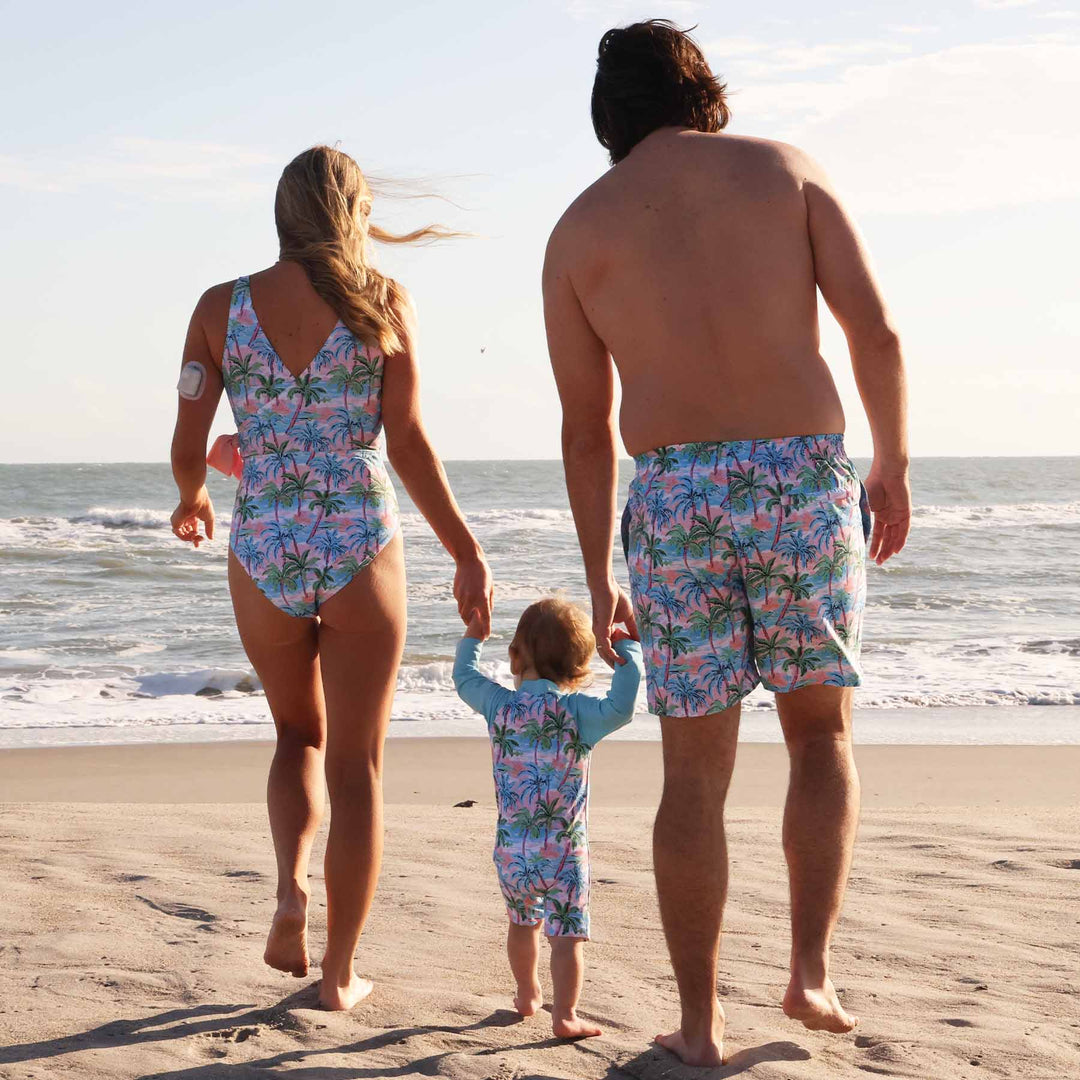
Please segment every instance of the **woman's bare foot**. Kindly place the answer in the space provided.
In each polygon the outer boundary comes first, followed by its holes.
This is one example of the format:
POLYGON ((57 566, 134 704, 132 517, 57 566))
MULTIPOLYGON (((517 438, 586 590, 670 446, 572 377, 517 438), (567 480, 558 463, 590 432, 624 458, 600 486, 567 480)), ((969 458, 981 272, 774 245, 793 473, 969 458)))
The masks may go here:
POLYGON ((529 1017, 536 1014, 543 1005, 542 990, 538 982, 530 987, 523 987, 519 985, 517 994, 514 998, 514 1009, 523 1017, 529 1017))
POLYGON ((553 1033, 557 1038, 574 1039, 593 1037, 602 1035, 602 1029, 595 1025, 578 1017, 575 1010, 569 1010, 560 1012, 552 1011, 552 1027, 553 1033))
POLYGON ((800 1021, 809 1030, 823 1030, 835 1033, 846 1033, 854 1029, 859 1021, 843 1009, 831 980, 826 978, 823 986, 811 987, 800 985, 793 976, 783 999, 783 1011, 788 1017, 800 1021))
POLYGON ((307 896, 298 890, 279 902, 268 936, 263 961, 271 967, 291 974, 296 977, 305 977, 309 970, 309 960, 306 939, 307 917, 307 896))
POLYGON ((319 1002, 323 1008, 332 1011, 348 1011, 368 996, 373 991, 373 983, 350 972, 350 978, 347 984, 342 986, 324 977, 320 983, 319 1002))
POLYGON ((668 1035, 657 1035, 655 1039, 656 1043, 673 1053, 686 1065, 701 1067, 715 1067, 723 1064, 723 1039, 725 1024, 725 1013, 717 1000, 716 1012, 710 1027, 706 1026, 699 1032, 686 1032, 683 1027, 668 1035))

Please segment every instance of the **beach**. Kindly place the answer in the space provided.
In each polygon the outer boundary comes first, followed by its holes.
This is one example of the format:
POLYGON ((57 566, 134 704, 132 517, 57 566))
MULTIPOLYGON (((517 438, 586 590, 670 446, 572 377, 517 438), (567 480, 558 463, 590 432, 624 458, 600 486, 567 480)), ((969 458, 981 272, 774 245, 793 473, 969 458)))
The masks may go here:
MULTIPOLYGON (((650 1040, 678 1023, 677 997, 657 913, 651 865, 651 822, 662 788, 659 724, 640 699, 634 721, 597 749, 591 784, 592 930, 582 1008, 606 1033, 578 1045, 553 1041, 545 1014, 518 1023, 504 954, 505 918, 491 858, 495 812, 484 722, 456 697, 449 674, 459 633, 444 551, 404 497, 410 629, 386 748, 386 861, 357 964, 377 989, 350 1014, 317 1010, 317 967, 302 981, 266 969, 260 958, 273 907, 274 863, 263 798, 274 733, 261 687, 239 644, 224 578, 224 543, 185 549, 167 531, 171 482, 163 465, 75 466, 0 466, 0 609, 10 633, 0 648, 0 927, 0 1080, 61 1076, 236 1080, 284 1074, 302 1080, 437 1076, 475 1080, 695 1077, 650 1040)), ((847 904, 835 941, 834 976, 846 1007, 863 1019, 853 1036, 814 1035, 782 1016, 788 945, 787 887, 779 837, 787 761, 771 696, 758 689, 745 700, 728 814, 732 873, 718 987, 728 1014, 727 1065, 712 1075, 791 1080, 846 1076, 1070 1078, 1080 1062, 1080 903, 1080 608, 1075 577, 1080 459, 917 459, 915 529, 902 558, 870 572, 864 686, 856 693, 854 733, 865 807, 847 904), (1002 572, 1001 551, 1011 544, 1033 573, 1002 572)), ((452 484, 491 561, 497 584, 493 635, 482 660, 487 675, 509 682, 505 650, 523 606, 554 589, 583 600, 580 558, 559 462, 450 462, 452 484)), ((313 860, 311 945, 316 962, 326 934, 320 863, 325 824, 313 860)), ((233 486, 211 477, 224 534, 233 486)), ((605 690, 609 674, 597 660, 592 692, 605 690)))
MULTIPOLYGON (((480 739, 391 739, 387 749, 386 853, 381 882, 359 954, 358 969, 377 983, 373 995, 348 1015, 316 1009, 316 975, 298 981, 262 966, 262 941, 273 909, 273 857, 261 794, 271 746, 253 742, 0 751, 0 842, 6 874, 0 901, 0 1077, 244 1078, 285 1075, 312 1080, 367 1077, 546 1078, 737 1076, 791 1080, 847 1076, 1063 1078, 1074 1074, 1080 1055, 1077 924, 1080 892, 1080 747, 858 747, 865 806, 848 897, 833 953, 834 976, 846 1007, 862 1018, 854 1035, 810 1034, 784 1017, 778 1006, 786 980, 786 884, 778 834, 785 765, 781 746, 742 745, 728 812, 732 872, 719 987, 728 1018, 727 1065, 710 1073, 687 1069, 649 1040, 677 1022, 677 1000, 655 906, 649 837, 661 776, 657 744, 605 742, 596 752, 591 823, 594 941, 589 945, 582 1011, 605 1027, 603 1037, 576 1044, 553 1041, 545 1013, 520 1023, 512 1012, 502 944, 505 920, 490 858, 494 814, 487 745, 480 739)), ((318 866, 326 826, 315 846, 311 940, 316 960, 324 935, 324 898, 318 866)))

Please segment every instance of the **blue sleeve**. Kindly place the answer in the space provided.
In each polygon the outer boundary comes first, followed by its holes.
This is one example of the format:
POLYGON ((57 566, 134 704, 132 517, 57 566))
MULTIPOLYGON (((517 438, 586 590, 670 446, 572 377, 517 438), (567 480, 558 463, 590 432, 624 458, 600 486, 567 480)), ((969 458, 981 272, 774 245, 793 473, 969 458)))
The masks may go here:
POLYGON ((592 747, 610 733, 631 722, 643 670, 643 659, 640 642, 624 639, 615 643, 614 651, 627 662, 616 666, 608 694, 603 698, 582 694, 569 695, 564 703, 575 717, 581 739, 592 747))
POLYGON ((481 640, 465 637, 458 644, 453 671, 453 679, 456 691, 463 701, 490 721, 497 708, 513 696, 511 691, 483 675, 478 667, 483 645, 481 640))

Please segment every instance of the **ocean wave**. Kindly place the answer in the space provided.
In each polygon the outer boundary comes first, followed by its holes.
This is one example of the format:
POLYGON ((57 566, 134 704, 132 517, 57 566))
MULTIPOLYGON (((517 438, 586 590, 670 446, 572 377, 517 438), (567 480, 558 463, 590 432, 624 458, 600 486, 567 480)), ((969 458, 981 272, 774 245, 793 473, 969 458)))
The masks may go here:
POLYGON ((170 527, 171 515, 168 511, 140 508, 122 508, 92 507, 81 515, 67 519, 71 524, 94 524, 114 528, 162 529, 170 527))
MULTIPOLYGON (((200 697, 229 707, 240 699, 262 696, 262 685, 253 671, 240 668, 205 668, 183 671, 103 676, 88 672, 50 670, 28 678, 16 663, 6 667, 5 654, 0 652, 0 671, 5 670, 10 681, 0 687, 4 701, 29 705, 85 704, 115 709, 120 702, 200 697)), ((1080 686, 1057 685, 1055 681, 1000 687, 946 686, 939 678, 937 686, 906 686, 902 688, 872 680, 856 692, 855 707, 859 710, 911 708, 1034 707, 1080 706, 1080 686)), ((396 692, 414 701, 429 701, 438 709, 460 705, 453 685, 451 661, 434 660, 424 663, 403 665, 399 671, 396 692)), ((514 683, 506 661, 481 662, 482 673, 508 687, 514 683)), ((773 695, 758 687, 743 703, 750 710, 773 709, 773 695)), ((586 691, 600 696, 607 690, 607 669, 594 672, 595 678, 586 691)), ((645 711, 644 690, 639 699, 639 711, 645 711)))
POLYGON ((946 505, 914 506, 912 516, 913 528, 955 528, 964 529, 989 524, 1000 526, 1059 526, 1065 524, 1080 524, 1080 501, 1057 503, 1031 503, 972 505, 946 505))
MULTIPOLYGON (((469 524, 482 538, 514 531, 573 533, 573 519, 570 510, 550 508, 499 508, 495 509, 465 512, 465 516, 469 524)), ((416 512, 406 512, 401 515, 402 524, 407 529, 425 529, 429 527, 422 515, 416 512)))

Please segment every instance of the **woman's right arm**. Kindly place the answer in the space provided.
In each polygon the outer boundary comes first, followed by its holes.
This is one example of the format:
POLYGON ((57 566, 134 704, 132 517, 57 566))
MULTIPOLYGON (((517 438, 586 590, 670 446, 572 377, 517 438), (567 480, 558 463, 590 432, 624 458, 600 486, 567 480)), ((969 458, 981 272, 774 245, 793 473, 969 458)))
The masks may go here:
POLYGON ((489 634, 493 595, 491 574, 482 549, 469 529, 452 493, 444 469, 429 440, 421 418, 418 367, 416 352, 416 317, 410 297, 401 310, 406 331, 403 351, 385 359, 382 392, 382 416, 386 433, 388 458, 415 504, 457 565, 454 587, 459 613, 467 624, 475 614, 479 618, 484 638, 489 634))
POLYGON ((224 327, 228 314, 230 286, 214 286, 202 296, 191 318, 184 347, 181 372, 190 364, 198 364, 203 371, 197 398, 188 398, 178 394, 178 411, 171 449, 172 470, 179 494, 179 503, 172 516, 172 530, 177 537, 198 546, 204 537, 199 534, 199 522, 203 524, 206 539, 212 539, 214 530, 214 510, 205 485, 207 441, 223 388, 222 375, 208 337, 207 327, 219 324, 224 327))

